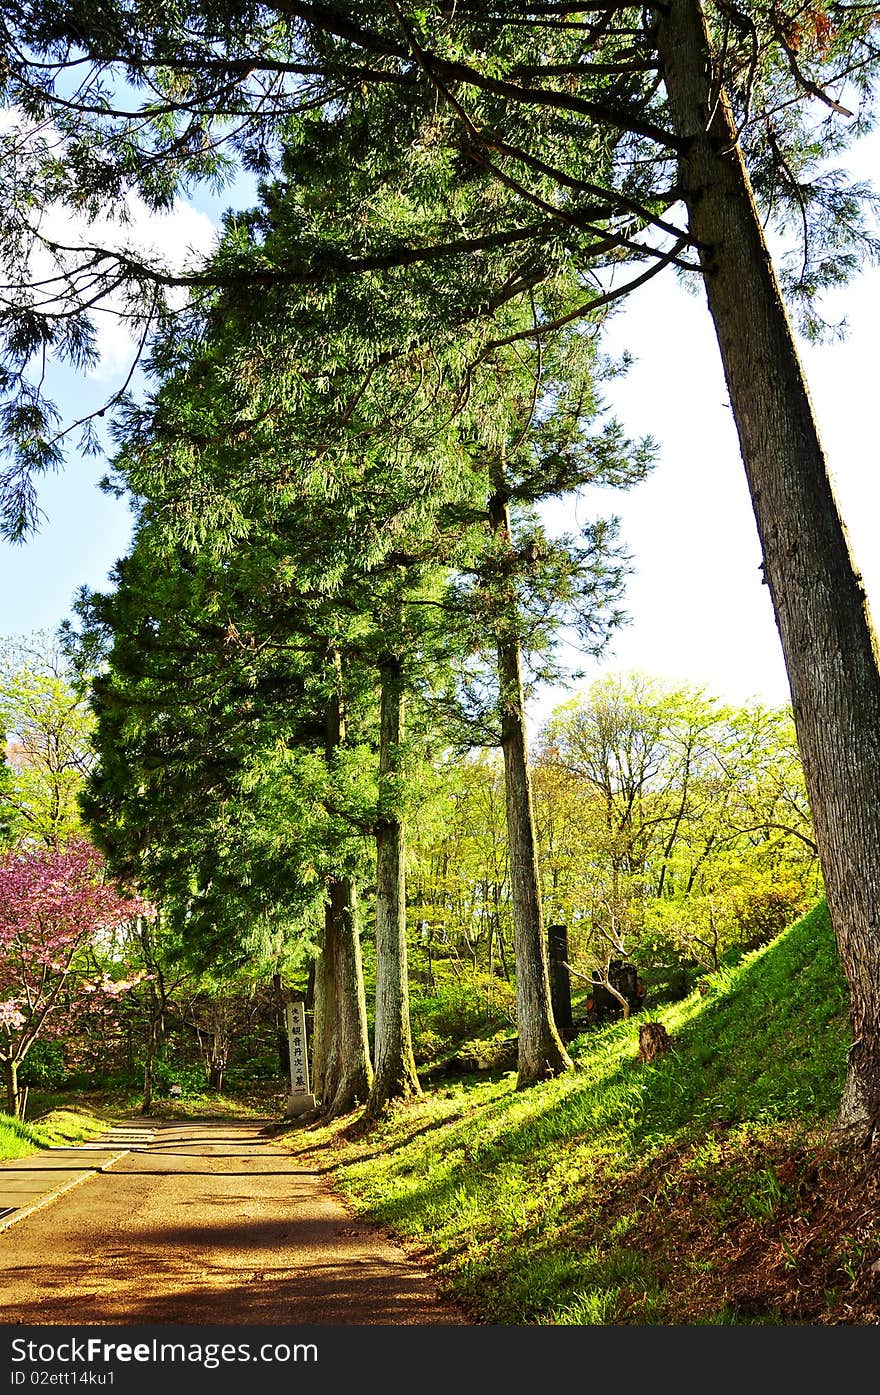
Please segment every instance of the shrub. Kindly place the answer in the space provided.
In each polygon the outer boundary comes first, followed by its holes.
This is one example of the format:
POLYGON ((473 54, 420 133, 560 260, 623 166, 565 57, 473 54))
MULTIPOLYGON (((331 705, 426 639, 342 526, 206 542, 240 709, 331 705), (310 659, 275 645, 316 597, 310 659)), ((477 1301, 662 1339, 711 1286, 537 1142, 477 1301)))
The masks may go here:
POLYGON ((505 980, 476 971, 460 970, 456 973, 446 966, 436 969, 433 992, 415 991, 410 999, 414 1044, 418 1059, 429 1060, 471 1038, 492 1036, 501 1029, 509 1029, 515 1014, 515 990, 505 980))
POLYGON ((65 1060, 64 1050, 61 1042, 37 1040, 23 1062, 19 1075, 21 1085, 42 1089, 53 1089, 67 1083, 69 1073, 65 1060))

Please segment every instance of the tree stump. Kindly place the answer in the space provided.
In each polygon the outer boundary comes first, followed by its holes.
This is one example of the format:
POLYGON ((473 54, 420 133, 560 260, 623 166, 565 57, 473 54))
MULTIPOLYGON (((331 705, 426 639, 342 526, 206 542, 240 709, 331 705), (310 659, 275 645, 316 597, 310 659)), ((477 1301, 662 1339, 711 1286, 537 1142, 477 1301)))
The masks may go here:
POLYGON ((671 1049, 672 1042, 665 1027, 659 1022, 652 1021, 641 1024, 639 1031, 639 1038, 638 1061, 648 1063, 671 1049))

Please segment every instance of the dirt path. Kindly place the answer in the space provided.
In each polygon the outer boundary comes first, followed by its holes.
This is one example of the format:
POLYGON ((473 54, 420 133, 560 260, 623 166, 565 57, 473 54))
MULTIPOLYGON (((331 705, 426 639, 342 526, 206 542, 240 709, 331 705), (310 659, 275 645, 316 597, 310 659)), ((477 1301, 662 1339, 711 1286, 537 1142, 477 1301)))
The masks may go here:
POLYGON ((98 1174, 0 1233, 0 1309, 5 1323, 42 1324, 355 1324, 370 1325, 467 1324, 467 1318, 438 1298, 435 1277, 372 1227, 353 1219, 320 1173, 304 1169, 293 1156, 261 1134, 259 1120, 161 1124, 152 1142, 136 1148, 98 1174))

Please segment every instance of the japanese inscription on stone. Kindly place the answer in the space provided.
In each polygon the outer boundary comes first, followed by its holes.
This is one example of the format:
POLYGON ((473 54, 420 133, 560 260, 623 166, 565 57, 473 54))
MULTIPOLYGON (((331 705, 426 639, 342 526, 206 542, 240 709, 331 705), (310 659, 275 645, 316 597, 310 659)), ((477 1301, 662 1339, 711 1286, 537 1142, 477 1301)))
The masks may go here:
POLYGON ((291 1078, 291 1095, 309 1094, 309 1082, 306 1037, 305 1008, 302 1001, 287 1004, 285 1013, 287 1022, 291 1078))

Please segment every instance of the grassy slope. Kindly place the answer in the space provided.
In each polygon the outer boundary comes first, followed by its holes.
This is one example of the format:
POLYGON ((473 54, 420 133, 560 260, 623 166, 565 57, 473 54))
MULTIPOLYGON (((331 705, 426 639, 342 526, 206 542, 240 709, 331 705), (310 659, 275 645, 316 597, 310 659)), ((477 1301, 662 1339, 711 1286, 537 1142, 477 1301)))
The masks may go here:
POLYGON ((94 1111, 77 1106, 73 1108, 61 1108, 55 1109, 33 1122, 23 1122, 0 1112, 0 1160, 17 1158, 27 1156, 52 1145, 83 1142, 95 1137, 106 1131, 109 1120, 94 1111))
POLYGON ((499 1324, 876 1323, 872 1261, 880 1254, 877 1195, 869 1164, 837 1155, 829 1128, 842 1085, 848 1041, 845 989, 826 912, 821 905, 770 946, 707 978, 704 991, 654 1013, 673 1038, 673 1051, 647 1066, 636 1063, 639 1019, 584 1035, 573 1046, 577 1071, 526 1092, 516 1092, 514 1075, 432 1088, 422 1099, 401 1106, 367 1135, 350 1123, 290 1132, 287 1140, 307 1157, 331 1164, 354 1209, 379 1221, 436 1259, 445 1288, 467 1306, 475 1321, 499 1324))

